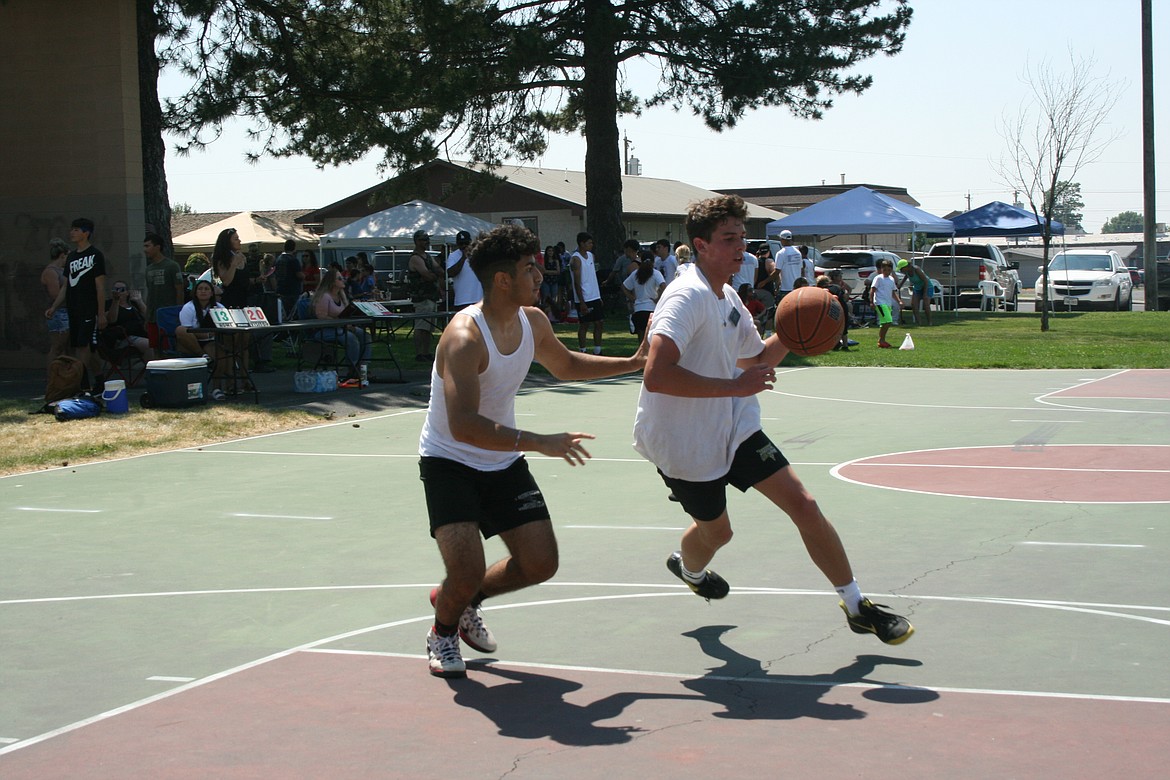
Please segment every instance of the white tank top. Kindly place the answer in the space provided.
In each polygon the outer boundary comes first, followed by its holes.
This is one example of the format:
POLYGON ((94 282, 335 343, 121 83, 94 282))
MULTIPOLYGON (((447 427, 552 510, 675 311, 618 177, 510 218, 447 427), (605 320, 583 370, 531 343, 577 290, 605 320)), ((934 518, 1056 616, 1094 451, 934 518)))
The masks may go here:
MULTIPOLYGON (((470 316, 482 335, 488 354, 488 366, 480 376, 480 390, 479 413, 492 421, 515 428, 515 399, 517 391, 530 370, 534 355, 534 342, 529 320, 522 310, 518 312, 522 331, 521 341, 516 350, 508 355, 501 355, 495 344, 479 303, 464 309, 454 316, 470 316)), ((446 458, 482 471, 499 471, 507 468, 521 456, 521 452, 488 450, 457 441, 451 434, 442 381, 436 368, 432 368, 429 408, 420 438, 419 451, 420 456, 446 458)))

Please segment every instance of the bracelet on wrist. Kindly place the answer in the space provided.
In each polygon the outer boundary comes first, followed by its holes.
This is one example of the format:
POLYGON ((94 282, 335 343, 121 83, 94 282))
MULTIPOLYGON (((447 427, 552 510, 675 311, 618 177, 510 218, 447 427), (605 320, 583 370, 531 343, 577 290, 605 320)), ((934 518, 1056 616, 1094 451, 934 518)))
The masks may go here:
POLYGON ((517 429, 514 443, 513 447, 513 451, 518 451, 522 434, 522 429, 517 429))

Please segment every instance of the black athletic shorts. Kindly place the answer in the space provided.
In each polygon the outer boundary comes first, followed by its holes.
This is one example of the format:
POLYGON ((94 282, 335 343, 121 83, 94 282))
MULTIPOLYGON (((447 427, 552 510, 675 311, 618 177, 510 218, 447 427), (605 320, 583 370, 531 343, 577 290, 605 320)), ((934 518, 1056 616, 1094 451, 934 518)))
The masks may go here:
POLYGON ((437 528, 444 525, 463 522, 476 522, 485 539, 531 522, 551 519, 545 502, 523 456, 503 471, 482 471, 446 458, 421 457, 419 462, 420 478, 423 482, 432 538, 437 528))
POLYGON ((605 317, 603 303, 601 299, 591 301, 587 301, 586 304, 589 308, 589 313, 583 313, 578 305, 578 321, 581 323, 586 323, 599 321, 603 321, 605 317))
POLYGON ((96 316, 86 319, 70 317, 69 323, 70 327, 70 345, 75 348, 88 347, 96 349, 96 316))
POLYGON ((743 492, 789 465, 787 459, 762 431, 756 431, 737 448, 730 471, 720 479, 703 482, 693 482, 669 477, 659 471, 660 475, 688 514, 698 521, 712 521, 718 519, 726 509, 725 487, 729 484, 743 492))

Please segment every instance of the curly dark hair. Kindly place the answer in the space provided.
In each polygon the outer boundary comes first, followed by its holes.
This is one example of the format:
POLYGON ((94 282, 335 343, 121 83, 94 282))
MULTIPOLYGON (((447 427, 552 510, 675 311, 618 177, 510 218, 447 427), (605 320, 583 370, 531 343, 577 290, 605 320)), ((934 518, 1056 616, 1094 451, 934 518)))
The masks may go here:
POLYGON ((749 214, 744 200, 738 195, 730 194, 711 198, 689 205, 685 228, 692 244, 697 237, 709 242, 716 225, 727 218, 746 219, 749 214))
POLYGON ((529 229, 516 225, 500 225, 485 233, 479 233, 469 250, 471 267, 486 292, 490 288, 495 272, 504 271, 512 275, 515 271, 515 264, 521 257, 538 254, 539 250, 539 240, 529 229))

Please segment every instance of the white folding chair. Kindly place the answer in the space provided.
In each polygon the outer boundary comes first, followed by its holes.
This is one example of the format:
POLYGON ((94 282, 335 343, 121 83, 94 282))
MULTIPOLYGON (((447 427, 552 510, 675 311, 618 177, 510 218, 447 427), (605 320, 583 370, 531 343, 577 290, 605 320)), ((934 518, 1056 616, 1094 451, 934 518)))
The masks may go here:
POLYGON ((931 278, 929 281, 931 288, 931 305, 936 306, 940 312, 944 310, 943 301, 944 290, 941 284, 938 280, 931 278))
POLYGON ((999 309, 1001 304, 1006 311, 1006 291, 999 283, 993 280, 983 280, 979 282, 979 288, 981 295, 981 300, 980 311, 994 311, 999 309))

